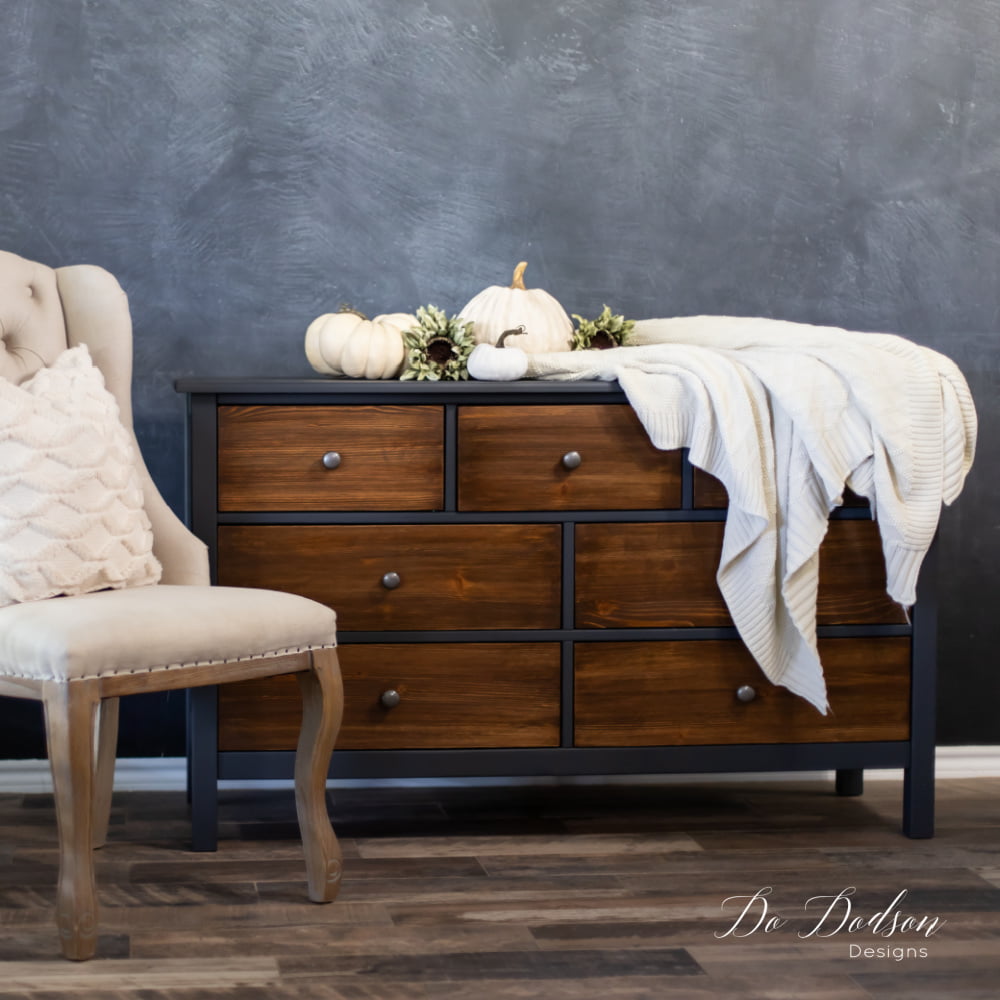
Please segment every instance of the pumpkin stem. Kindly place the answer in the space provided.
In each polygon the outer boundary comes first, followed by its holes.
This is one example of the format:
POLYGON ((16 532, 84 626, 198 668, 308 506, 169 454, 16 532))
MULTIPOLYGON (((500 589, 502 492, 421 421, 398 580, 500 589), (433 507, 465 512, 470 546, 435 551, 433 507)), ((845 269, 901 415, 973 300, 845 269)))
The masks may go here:
POLYGON ((516 328, 510 329, 503 332, 498 339, 495 345, 498 348, 504 348, 507 337, 526 334, 525 326, 521 325, 516 328))
POLYGON ((369 318, 363 313, 357 310, 348 304, 346 303, 342 303, 338 306, 337 313, 342 314, 349 313, 355 315, 363 320, 368 320, 369 318))
POLYGON ((527 266, 527 262, 523 261, 518 263, 513 273, 513 277, 510 289, 526 290, 523 278, 524 272, 527 266))

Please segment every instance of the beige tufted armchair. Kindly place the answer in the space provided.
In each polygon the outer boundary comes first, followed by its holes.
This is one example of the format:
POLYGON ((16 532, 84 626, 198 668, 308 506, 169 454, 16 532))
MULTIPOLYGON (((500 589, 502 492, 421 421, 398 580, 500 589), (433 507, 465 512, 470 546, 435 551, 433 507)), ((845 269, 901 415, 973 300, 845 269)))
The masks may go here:
MULTIPOLYGON (((210 586, 206 548, 170 511, 152 481, 135 446, 145 505, 153 530, 153 551, 164 569, 159 584, 22 602, 0 607, 0 695, 42 701, 59 831, 60 863, 56 920, 65 957, 82 960, 94 955, 99 931, 92 850, 104 842, 108 825, 117 734, 119 695, 174 689, 294 672, 302 690, 304 714, 295 767, 295 792, 311 900, 331 902, 340 887, 341 855, 325 806, 325 778, 342 714, 342 690, 336 651, 335 613, 321 604, 281 592, 210 586)), ((119 405, 121 419, 133 441, 130 395, 133 330, 126 296, 113 275, 95 266, 52 268, 0 251, 0 376, 20 384, 72 346, 84 343, 119 405)))

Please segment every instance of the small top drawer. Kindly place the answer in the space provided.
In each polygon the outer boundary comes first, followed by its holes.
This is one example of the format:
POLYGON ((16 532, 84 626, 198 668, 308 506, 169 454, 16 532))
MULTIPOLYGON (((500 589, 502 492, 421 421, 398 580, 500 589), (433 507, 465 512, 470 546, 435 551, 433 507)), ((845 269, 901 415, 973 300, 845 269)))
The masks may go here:
POLYGON ((443 408, 435 406, 266 405, 262 406, 221 406, 218 410, 218 506, 220 511, 384 510, 434 510, 443 508, 443 408))
MULTIPOLYGON (((728 507, 728 493, 725 486, 717 478, 696 467, 693 471, 693 508, 698 509, 723 509, 728 507)), ((841 507, 857 508, 870 506, 868 501, 845 488, 841 507)))
POLYGON ((463 511, 627 509, 678 508, 681 503, 681 453, 656 450, 631 407, 626 404, 462 406, 458 417, 458 507, 463 511))

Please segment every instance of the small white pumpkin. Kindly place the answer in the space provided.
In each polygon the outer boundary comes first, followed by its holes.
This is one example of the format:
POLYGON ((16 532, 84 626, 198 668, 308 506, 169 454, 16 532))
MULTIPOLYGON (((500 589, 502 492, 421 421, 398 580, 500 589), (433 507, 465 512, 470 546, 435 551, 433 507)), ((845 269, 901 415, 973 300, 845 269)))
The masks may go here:
POLYGON ((397 377, 403 368, 405 353, 402 332, 417 324, 416 316, 400 313, 379 315, 370 320, 361 313, 346 309, 339 312, 323 314, 315 319, 308 327, 305 338, 305 352, 310 365, 320 374, 370 379, 389 379, 397 377))
POLYGON ((525 351, 505 345, 499 347, 481 342, 473 349, 468 360, 467 367, 470 376, 476 380, 497 381, 512 381, 525 377, 528 367, 528 356, 525 351))
POLYGON ((495 344, 506 331, 523 326, 525 332, 517 338, 517 346, 528 353, 570 350, 573 333, 572 321, 558 301, 544 289, 527 289, 524 284, 523 275, 528 263, 520 262, 515 269, 511 285, 507 287, 497 285, 486 288, 470 300, 460 313, 460 318, 473 322, 474 337, 477 343, 495 344))

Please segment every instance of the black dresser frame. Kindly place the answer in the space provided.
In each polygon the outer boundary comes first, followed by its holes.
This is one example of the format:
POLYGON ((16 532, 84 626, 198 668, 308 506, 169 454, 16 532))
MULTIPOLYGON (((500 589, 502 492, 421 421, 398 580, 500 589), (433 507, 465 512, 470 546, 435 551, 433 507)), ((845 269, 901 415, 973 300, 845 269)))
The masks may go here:
MULTIPOLYGON (((684 454, 681 508, 664 510, 463 513, 457 511, 457 413, 459 405, 628 403, 617 382, 412 382, 309 378, 186 378, 176 381, 177 390, 187 395, 188 522, 208 547, 215 582, 217 526, 230 523, 285 524, 556 523, 562 524, 562 622, 573 623, 574 524, 581 522, 724 521, 725 510, 693 508, 693 470, 684 454), (217 501, 217 408, 222 405, 392 405, 417 403, 443 405, 445 426, 444 510, 431 512, 219 512, 217 501)), ((819 626, 819 637, 911 636, 910 740, 888 742, 725 745, 626 748, 574 748, 572 646, 575 641, 736 639, 735 628, 677 628, 420 631, 340 631, 341 643, 465 641, 559 641, 562 645, 561 689, 562 699, 561 746, 535 749, 336 750, 329 777, 352 779, 607 775, 834 770, 839 795, 861 794, 864 769, 903 768, 902 831, 910 838, 933 837, 936 704, 936 544, 928 553, 920 576, 920 602, 912 611, 910 625, 819 626)), ((294 751, 219 752, 217 688, 207 687, 188 691, 188 780, 194 850, 210 851, 217 847, 218 780, 292 779, 294 751)), ((867 507, 837 509, 833 518, 868 518, 867 507)))

